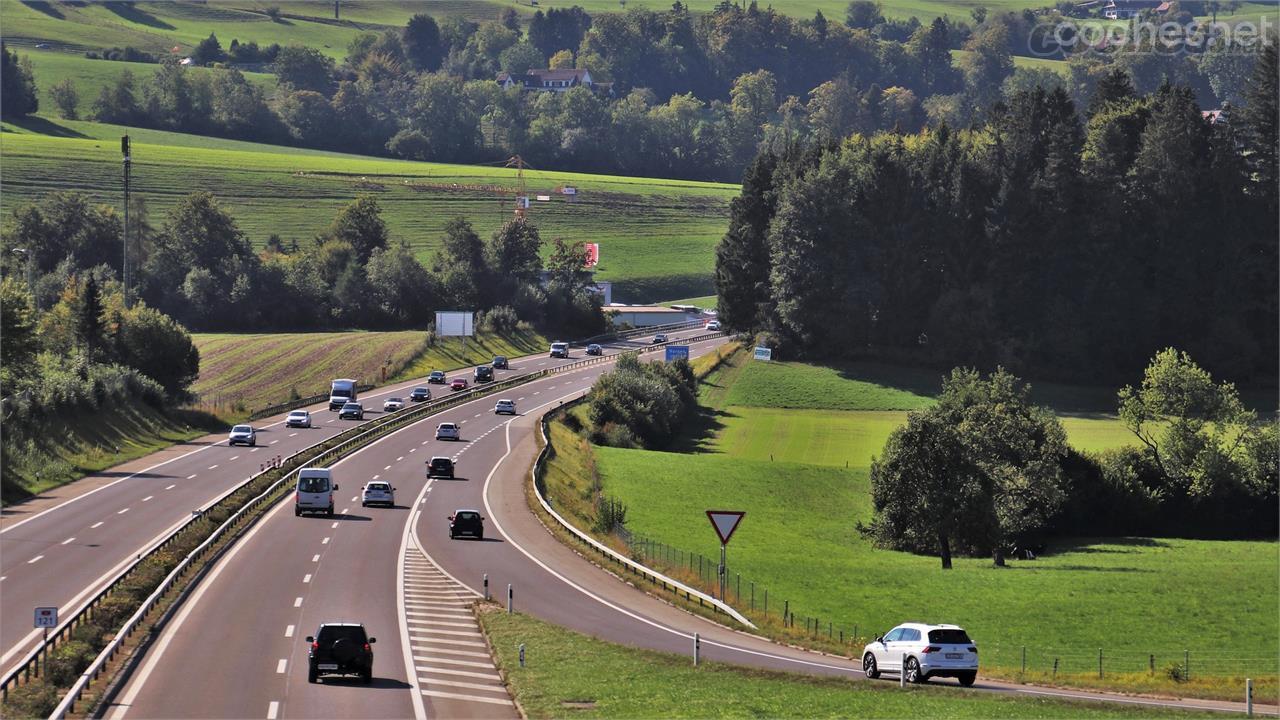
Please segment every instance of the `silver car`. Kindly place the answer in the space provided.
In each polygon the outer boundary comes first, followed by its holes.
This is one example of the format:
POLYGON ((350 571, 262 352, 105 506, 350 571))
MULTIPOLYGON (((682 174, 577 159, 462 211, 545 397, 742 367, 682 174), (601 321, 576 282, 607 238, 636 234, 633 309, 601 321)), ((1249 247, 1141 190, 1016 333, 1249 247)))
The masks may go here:
POLYGON ((285 421, 286 427, 293 428, 293 427, 308 428, 312 426, 310 413, 305 410, 296 410, 289 413, 285 421))
POLYGON ((402 398, 396 397, 386 399, 383 404, 383 408, 384 412, 392 412, 400 410, 404 408, 404 402, 402 398))
POLYGON ((228 442, 229 447, 239 444, 244 444, 250 446, 256 446, 256 432, 252 426, 248 425, 235 425, 229 433, 228 442))
POLYGON ((494 410, 495 414, 505 414, 516 415, 516 406, 515 401, 508 399, 501 399, 496 402, 494 410))
POLYGON ((378 504, 394 507, 395 503, 394 496, 394 488, 389 483, 380 481, 367 482, 362 491, 361 500, 362 507, 378 504))

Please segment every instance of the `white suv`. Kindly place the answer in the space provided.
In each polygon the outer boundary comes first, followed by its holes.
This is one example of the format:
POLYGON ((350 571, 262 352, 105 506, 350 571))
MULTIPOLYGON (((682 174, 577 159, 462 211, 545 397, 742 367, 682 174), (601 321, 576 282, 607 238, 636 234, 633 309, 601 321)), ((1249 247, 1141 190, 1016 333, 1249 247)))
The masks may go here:
POLYGON ((975 681, 978 669, 978 649, 963 629, 955 625, 934 625, 918 623, 903 623, 864 647, 863 668, 867 678, 878 678, 882 671, 905 675, 906 680, 915 683, 922 683, 934 677, 956 677, 963 686, 971 686, 975 681))
POLYGON ((435 436, 437 440, 460 440, 460 429, 458 425, 450 422, 438 424, 435 436))

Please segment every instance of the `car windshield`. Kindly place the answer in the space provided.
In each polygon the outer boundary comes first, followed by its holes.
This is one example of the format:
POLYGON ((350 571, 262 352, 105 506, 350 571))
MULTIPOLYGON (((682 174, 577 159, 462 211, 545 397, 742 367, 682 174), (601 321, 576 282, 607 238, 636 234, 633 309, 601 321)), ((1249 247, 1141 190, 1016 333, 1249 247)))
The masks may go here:
POLYGON ((300 479, 298 488, 300 492, 314 493, 327 492, 329 488, 329 483, 328 479, 320 477, 305 477, 300 479))
POLYGON ((233 432, 246 433, 251 431, 251 427, 246 425, 238 425, 233 427, 233 432))
POLYGON ((440 377, 444 376, 444 375, 443 371, 433 371, 431 374, 432 377, 440 377))
POLYGON ((350 640, 357 644, 362 645, 366 642, 366 634, 364 628, 359 626, 326 626, 321 628, 317 639, 320 644, 329 644, 341 639, 350 640))
POLYGON ((928 638, 930 643, 945 644, 969 644, 972 642, 965 631, 961 629, 936 629, 928 632, 928 638))
POLYGON ((296 411, 291 413, 290 414, 291 417, 305 417, 307 413, 299 411, 296 411))
POLYGON ((356 409, 360 408, 360 404, 348 402, 344 405, 344 409, 356 409))
POLYGON ((389 402, 396 403, 402 402, 401 398, 391 398, 387 401, 389 402))

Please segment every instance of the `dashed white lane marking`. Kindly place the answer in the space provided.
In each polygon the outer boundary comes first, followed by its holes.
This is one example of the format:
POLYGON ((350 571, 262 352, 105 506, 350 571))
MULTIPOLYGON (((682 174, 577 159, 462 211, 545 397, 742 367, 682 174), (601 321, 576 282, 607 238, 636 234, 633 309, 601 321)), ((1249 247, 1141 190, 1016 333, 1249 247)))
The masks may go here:
POLYGON ((327 537, 323 538, 322 543, 323 545, 327 545, 330 541, 330 537, 327 537))
POLYGON ((518 401, 522 401, 526 399, 525 396, 522 396, 518 398, 518 401))
POLYGON ((397 456, 396 462, 400 462, 404 460, 404 456, 399 456, 398 458, 397 456))
POLYGON ((278 661, 276 670, 277 674, 282 674, 285 672, 287 665, 287 658, 282 658, 278 660, 278 661))
POLYGON ((75 541, 76 537, 70 537, 68 538, 59 544, 64 546, 69 544, 75 541))
MULTIPOLYGON (((355 502, 358 500, 358 496, 356 497, 352 497, 351 502, 355 502)), ((335 523, 334 527, 337 527, 337 524, 335 523)))
POLYGON ((187 477, 186 479, 190 480, 196 478, 197 476, 197 474, 192 474, 188 476, 187 477))
POLYGON ((234 461, 239 459, 241 456, 239 455, 237 455, 230 458, 230 461, 234 461))
POLYGON ((537 395, 541 393, 541 391, 535 391, 533 394, 533 395, 537 395))
POLYGON ((375 474, 371 479, 373 480, 377 480, 380 476, 379 474, 375 474))
POLYGON ((0 576, 0 581, 1 581, 5 580, 7 576, 0 576))
POLYGON ((384 467, 384 471, 389 471, 391 467, 391 465, 387 465, 389 466, 384 467))
POLYGON ((148 496, 143 498, 141 502, 147 502, 152 499, 153 499, 154 496, 148 496))
POLYGON ((342 508, 344 509, 340 512, 345 515, 346 514, 349 512, 350 508, 342 508))
POLYGON ((482 413, 477 413, 474 417, 474 418, 478 418, 481 417, 482 413))
POLYGON ((309 583, 311 582, 312 576, 311 574, 305 574, 303 580, 303 584, 309 583))
POLYGON ((289 638, 293 637, 295 630, 295 625, 288 625, 285 631, 285 638, 289 638))
POLYGON ((339 526, 339 522, 336 522, 332 523, 331 529, 335 529, 339 526))
POLYGON ((416 448, 412 448, 408 451, 411 453, 416 452, 416 448))
POLYGON ((175 485, 177 484, 172 484, 164 488, 164 490, 170 490, 177 486, 175 485))
POLYGON ((320 554, 313 555, 312 562, 318 562, 320 558, 320 554))
POLYGON ((279 707, 279 703, 276 701, 270 701, 267 716, 267 720, 274 720, 278 717, 279 707))
POLYGON ((269 445, 273 445, 278 443, 279 442, 278 438, 277 440, 272 440, 269 444, 269 445))
POLYGON ((303 601, 303 597, 297 597, 294 603, 294 607, 299 607, 302 605, 303 601))
POLYGON ((300 433, 294 432, 289 435, 289 437, 294 437, 298 435, 300 433))
POLYGON ((331 420, 326 421, 326 424, 329 424, 334 422, 334 419, 329 419, 331 420))
POLYGON ((90 526, 90 529, 95 529, 99 527, 104 524, 103 520, 98 522, 90 526))
POLYGON ((207 469, 210 470, 214 470, 218 468, 219 466, 220 465, 214 464, 207 469))
POLYGON ((45 556, 41 555, 38 555, 27 561, 27 564, 33 564, 37 562, 43 558, 45 556))
POLYGON ((125 508, 117 512, 117 514, 123 514, 129 511, 130 508, 125 508))

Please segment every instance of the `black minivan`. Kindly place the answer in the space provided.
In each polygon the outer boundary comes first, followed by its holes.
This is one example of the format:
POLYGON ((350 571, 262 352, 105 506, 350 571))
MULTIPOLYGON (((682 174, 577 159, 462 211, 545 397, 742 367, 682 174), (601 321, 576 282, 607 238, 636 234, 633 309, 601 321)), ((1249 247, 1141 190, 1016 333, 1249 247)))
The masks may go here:
POLYGON ((363 625, 352 623, 322 623, 316 635, 305 637, 310 647, 308 655, 308 682, 315 683, 321 675, 357 675, 365 685, 372 681, 373 653, 371 647, 377 640, 367 636, 363 625))

